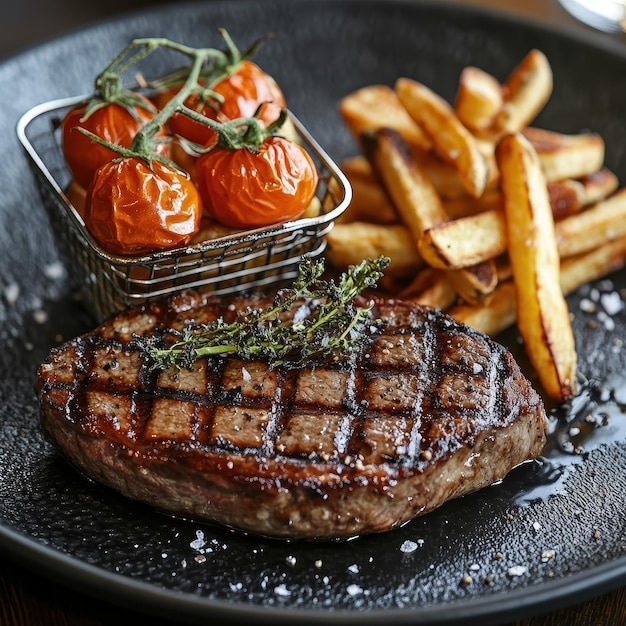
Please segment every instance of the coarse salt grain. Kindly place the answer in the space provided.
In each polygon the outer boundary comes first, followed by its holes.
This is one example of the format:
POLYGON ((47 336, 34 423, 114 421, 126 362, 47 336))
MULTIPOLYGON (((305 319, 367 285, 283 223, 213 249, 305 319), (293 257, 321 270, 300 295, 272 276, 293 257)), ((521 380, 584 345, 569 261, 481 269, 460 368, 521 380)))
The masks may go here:
POLYGON ((59 279, 64 276, 65 270, 61 262, 54 262, 47 265, 42 269, 46 277, 52 280, 59 279))
POLYGON ((291 595, 291 593, 284 584, 280 584, 274 588, 274 593, 279 596, 286 597, 291 595))
POLYGON ((524 575, 527 571, 527 567, 526 566, 518 565, 519 566, 514 566, 509 568, 508 571, 508 575, 512 577, 516 577, 524 575))
POLYGON ((38 309, 33 312, 33 318, 35 322, 39 324, 43 324, 47 322, 48 320, 48 314, 45 310, 39 309, 38 309))
POLYGON ((601 295, 600 301, 604 309, 608 315, 614 315, 620 312, 624 307, 624 303, 619 293, 617 292, 613 292, 607 293, 601 295))
POLYGON ((351 596, 358 595, 363 593, 363 588, 356 584, 351 584, 346 589, 347 593, 351 596))
POLYGON ((400 547, 400 551, 406 554, 414 552, 418 548, 418 544, 416 542, 409 540, 405 540, 400 547))
POLYGON ((17 283, 11 283, 4 288, 4 296, 6 301, 9 306, 14 306, 19 298, 20 288, 17 283))
POLYGON ((582 298, 579 304, 580 310, 586 313, 595 313, 596 309, 597 309, 596 304, 587 298, 582 298))

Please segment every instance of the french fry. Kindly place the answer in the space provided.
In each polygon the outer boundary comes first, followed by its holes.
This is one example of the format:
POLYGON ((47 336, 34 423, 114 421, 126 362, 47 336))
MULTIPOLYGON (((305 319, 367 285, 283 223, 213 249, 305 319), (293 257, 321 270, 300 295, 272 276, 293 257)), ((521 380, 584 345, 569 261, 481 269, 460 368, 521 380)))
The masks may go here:
POLYGON ((582 192, 579 198, 581 208, 605 199, 618 190, 619 182, 618 177, 606 167, 602 167, 598 171, 578 179, 582 186, 582 192))
POLYGON ((605 143, 601 136, 595 133, 587 133, 568 135, 534 127, 527 127, 522 132, 532 145, 539 158, 545 177, 547 181, 557 181, 571 178, 576 179, 591 175, 601 169, 604 163, 605 153, 605 143))
POLYGON ((433 267, 443 269, 458 269, 471 266, 497 257, 505 252, 507 247, 506 224, 501 210, 489 210, 483 212, 443 223, 426 230, 418 243, 418 248, 424 260, 433 267))
MULTIPOLYGON (((448 220, 441 200, 432 183, 413 157, 409 147, 397 131, 383 128, 377 131, 363 134, 362 143, 365 152, 384 184, 396 208, 401 219, 412 235, 415 247, 427 229, 448 220)), ((487 262, 478 267, 468 267, 452 273, 450 277, 460 296, 469 301, 475 301, 492 291, 497 283, 497 274, 492 262, 487 262)))
POLYGON ((447 311, 456 321, 465 324, 481 332, 494 336, 516 323, 516 289, 513 280, 507 280, 499 283, 492 293, 481 302, 474 305, 466 303, 460 303, 447 311))
MULTIPOLYGON (((423 259, 431 266, 442 269, 457 269, 477 264, 496 257, 507 250, 506 222, 500 209, 492 209, 437 225, 427 230, 419 241, 418 248, 423 259)), ((577 212, 555 222, 555 232, 559 256, 562 258, 588 251, 616 238, 626 234, 626 188, 582 211, 580 204, 584 199, 584 185, 575 181, 568 181, 577 184, 581 189, 576 200, 577 212)), ((552 214, 555 218, 555 206, 551 199, 552 214)))
POLYGON ((568 217, 555 224, 555 231, 559 252, 562 257, 572 256, 601 246, 612 240, 626 235, 626 188, 623 188, 610 197, 581 212, 568 217))
POLYGON ((469 303, 474 303, 479 302, 487 295, 493 292, 498 283, 498 273, 495 264, 493 260, 488 260, 481 263, 463 268, 448 271, 448 276, 457 293, 460 298, 469 303))
POLYGON ((485 211, 502 209, 502 197, 499 190, 489 190, 483 194, 480 198, 474 198, 468 195, 443 200, 444 208, 451 220, 453 220, 478 214, 485 211))
POLYGON ((503 88, 496 78, 479 68, 468 66, 463 69, 460 75, 459 84, 454 107, 458 118, 467 128, 476 133, 491 127, 503 106, 503 88))
POLYGON ((352 199, 350 205, 336 221, 338 223, 357 221, 364 221, 376 224, 393 224, 399 221, 397 213, 386 191, 372 170, 370 163, 361 155, 343 160, 340 165, 341 169, 347 178, 352 188, 352 199))
MULTIPOLYGON (((431 182, 442 199, 456 199, 469 196, 465 183, 462 179, 458 170, 452 165, 444 161, 431 151, 426 153, 414 153, 415 158, 431 182)), ((491 187, 492 180, 490 177, 486 189, 491 187)))
POLYGON ((377 258, 382 255, 390 258, 390 263, 386 270, 388 275, 408 277, 414 276, 424 265, 409 231, 403 224, 381 225, 364 222, 353 222, 348 224, 336 223, 326 237, 328 244, 326 255, 330 262, 336 267, 345 267, 358 264, 365 258, 377 258))
MULTIPOLYGON (((550 201, 554 218, 557 221, 590 205, 605 199, 618 189, 618 177, 604 166, 594 173, 579 179, 566 179, 547 183, 550 201)), ((457 219, 490 210, 497 210, 502 209, 502 196, 499 190, 489 190, 479 198, 473 198, 468 195, 443 200, 445 210, 451 219, 457 219)))
POLYGON ((561 286, 564 294, 568 295, 583 285, 603 277, 624 267, 626 263, 626 237, 622 236, 589 251, 563 260, 561 264, 561 286))
POLYGON ((577 356, 568 307, 560 286, 560 265, 553 218, 548 196, 546 182, 537 155, 529 141, 519 133, 506 135, 497 145, 496 156, 500 170, 508 237, 508 253, 513 273, 517 299, 517 324, 526 347, 526 351, 538 374, 544 388, 551 397, 561 401, 571 397, 576 391, 577 356))
POLYGON ((369 85, 356 90, 343 97, 339 103, 339 111, 344 121, 358 142, 363 132, 386 127, 396 129, 412 147, 427 151, 431 148, 432 144, 422 129, 408 114, 392 88, 386 85, 369 85))
POLYGON ((447 272, 430 267, 422 270, 412 282, 399 293, 399 297, 405 300, 433 308, 437 308, 445 311, 457 301, 457 293, 452 283, 447 276, 447 272))
POLYGON ((578 212, 582 209, 605 199, 618 189, 618 179, 614 173, 604 167, 594 173, 579 179, 568 179, 548 183, 548 189, 554 217, 556 221, 578 212))
POLYGON ((503 85, 504 95, 504 102, 495 124, 497 130, 503 133, 511 133, 521 130, 530 124, 545 105, 551 96, 553 87, 553 75, 548 59, 541 51, 535 49, 530 51, 518 66, 511 73, 503 85))
POLYGON ((490 172, 487 160, 478 145, 477 139, 464 127, 449 104, 430 89, 418 82, 408 78, 399 78, 394 85, 399 99, 410 115, 423 129, 433 143, 434 150, 442 159, 455 167, 468 192, 475 197, 479 197, 485 189, 489 180, 490 172))
MULTIPOLYGON (((626 237, 621 237, 582 254, 562 260, 560 268, 560 284, 564 295, 569 295, 585 284, 592 282, 624 267, 626 263, 626 237)), ((517 307, 515 286, 512 280, 506 281, 502 280, 491 294, 480 303, 473 305, 461 303, 448 310, 449 314, 456 320, 482 332, 494 336, 515 324, 517 307)))
POLYGON ((377 131, 365 133, 362 137, 363 151, 372 164, 373 169, 377 172, 400 217, 413 236, 416 245, 425 230, 448 219, 441 200, 430 179, 415 159, 409 147, 400 134, 393 129, 382 128, 377 131))

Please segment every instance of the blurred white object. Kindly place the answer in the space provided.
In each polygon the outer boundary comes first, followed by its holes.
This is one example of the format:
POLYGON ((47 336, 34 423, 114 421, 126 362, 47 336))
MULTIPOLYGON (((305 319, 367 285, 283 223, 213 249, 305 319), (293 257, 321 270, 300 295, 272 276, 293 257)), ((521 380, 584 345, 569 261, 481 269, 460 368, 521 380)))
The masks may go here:
POLYGON ((626 0, 559 0, 560 4, 575 17, 585 23, 591 26, 606 32, 626 32, 626 0))

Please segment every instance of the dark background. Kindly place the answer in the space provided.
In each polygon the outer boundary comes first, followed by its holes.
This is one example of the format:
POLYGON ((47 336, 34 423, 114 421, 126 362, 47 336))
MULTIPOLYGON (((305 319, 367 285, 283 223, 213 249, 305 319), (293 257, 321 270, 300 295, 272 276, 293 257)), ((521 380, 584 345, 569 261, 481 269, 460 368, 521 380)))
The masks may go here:
MULTIPOLYGON (((4 58, 29 47, 34 44, 45 41, 58 35, 68 33, 85 25, 120 15, 176 1, 170 0, 4 0, 0 20, 0 59, 4 58)), ((580 25, 563 10, 557 0, 440 0, 444 2, 462 4, 472 4, 514 14, 524 18, 537 19, 592 33, 590 29, 580 25)), ((626 35, 622 38, 626 43, 626 35)))
POLYGON ((155 6, 166 4, 169 0, 6 0, 2 5, 2 15, 0 19, 0 58, 5 58, 34 44, 42 42, 61 34, 67 33, 89 24, 126 13, 142 10, 155 6))

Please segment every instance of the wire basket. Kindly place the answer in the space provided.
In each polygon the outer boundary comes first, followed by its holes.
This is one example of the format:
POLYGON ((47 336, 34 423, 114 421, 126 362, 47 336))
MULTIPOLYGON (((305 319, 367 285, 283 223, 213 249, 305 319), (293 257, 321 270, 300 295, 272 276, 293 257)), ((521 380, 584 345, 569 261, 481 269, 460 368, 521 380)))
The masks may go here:
POLYGON ((102 249, 89 233, 82 218, 66 194, 72 178, 62 155, 60 126, 65 113, 74 105, 85 100, 83 96, 45 102, 23 114, 17 125, 17 134, 31 161, 62 258, 73 281, 83 293, 86 305, 98 320, 117 311, 164 297, 185 289, 226 294, 280 286, 293 280, 298 274, 298 266, 302 256, 316 257, 324 252, 326 245, 325 236, 332 227, 334 221, 345 209, 351 200, 351 190, 347 179, 294 115, 289 114, 299 140, 314 160, 320 178, 316 195, 321 208, 318 215, 268 227, 251 230, 204 241, 196 244, 140 256, 115 256, 102 249))

